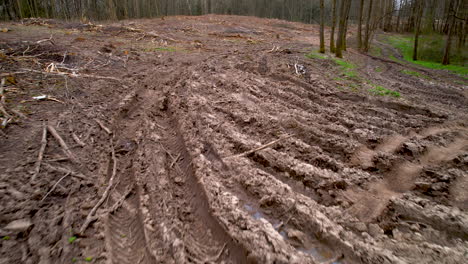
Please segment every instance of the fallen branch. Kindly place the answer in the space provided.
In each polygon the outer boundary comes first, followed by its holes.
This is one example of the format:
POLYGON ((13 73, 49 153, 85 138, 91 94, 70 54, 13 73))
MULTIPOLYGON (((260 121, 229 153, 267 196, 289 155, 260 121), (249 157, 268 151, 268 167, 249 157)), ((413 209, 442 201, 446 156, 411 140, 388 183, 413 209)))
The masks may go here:
MULTIPOLYGON (((5 119, 6 120, 11 119, 11 115, 6 111, 6 107, 5 105, 6 99, 4 93, 5 78, 2 78, 0 85, 0 111, 5 119)), ((8 122, 8 121, 4 124, 1 125, 4 127, 5 127, 8 122)))
POLYGON ((64 76, 64 75, 72 77, 77 77, 77 78, 81 77, 86 78, 105 79, 113 80, 121 82, 120 81, 122 80, 117 78, 108 76, 101 76, 85 74, 81 74, 64 72, 46 72, 37 70, 29 69, 22 69, 26 71, 22 72, 17 72, 14 74, 20 74, 33 72, 34 73, 39 73, 47 75, 48 74, 64 76))
POLYGON ((47 197, 56 187, 62 180, 71 174, 70 172, 66 174, 58 180, 45 196, 42 198, 40 202, 44 201, 47 197))
POLYGON ((226 157, 223 159, 234 158, 239 157, 246 156, 255 152, 262 150, 271 146, 281 141, 292 137, 294 135, 289 135, 284 137, 283 137, 261 146, 252 150, 248 151, 238 154, 226 157))
POLYGON ((74 140, 79 146, 84 147, 85 145, 85 143, 80 140, 78 136, 74 133, 72 131, 72 137, 74 140))
POLYGON ((227 244, 226 242, 216 255, 210 258, 205 259, 202 263, 212 263, 217 262, 220 257, 224 251, 227 245, 227 244))
POLYGON ((112 133, 112 131, 103 124, 100 120, 96 119, 95 120, 98 124, 107 134, 111 135, 112 133))
POLYGON ((119 208, 120 208, 127 197, 132 193, 134 186, 135 185, 131 185, 131 187, 127 188, 127 189, 121 197, 110 209, 105 212, 105 214, 110 214, 114 212, 119 208))
POLYGON ((47 129, 44 121, 43 123, 43 130, 41 142, 41 145, 37 161, 36 162, 35 169, 34 173, 31 178, 31 181, 34 181, 39 173, 40 171, 41 164, 43 159, 43 157, 47 143, 47 129))
POLYGON ((43 166, 48 170, 63 173, 69 173, 74 177, 85 180, 89 181, 89 178, 82 174, 77 172, 75 172, 69 169, 61 167, 55 167, 47 163, 44 163, 43 166))
POLYGON ((48 125, 47 128, 48 130, 60 144, 64 152, 70 159, 72 161, 76 163, 78 163, 78 160, 70 150, 68 146, 62 138, 55 129, 55 128, 50 125, 48 125))
POLYGON ((111 188, 112 188, 115 177, 117 173, 117 160, 115 156, 115 152, 114 147, 112 142, 112 138, 110 140, 111 142, 111 146, 113 166, 112 174, 107 187, 104 192, 101 198, 97 203, 92 209, 88 215, 86 219, 79 232, 80 235, 83 235, 89 224, 94 220, 94 216, 97 210, 102 204, 106 199, 109 194, 111 188))
POLYGON ((38 44, 49 41, 52 45, 56 45, 55 44, 52 39, 53 39, 53 37, 51 34, 50 38, 46 39, 41 39, 43 40, 36 41, 36 44, 38 44))

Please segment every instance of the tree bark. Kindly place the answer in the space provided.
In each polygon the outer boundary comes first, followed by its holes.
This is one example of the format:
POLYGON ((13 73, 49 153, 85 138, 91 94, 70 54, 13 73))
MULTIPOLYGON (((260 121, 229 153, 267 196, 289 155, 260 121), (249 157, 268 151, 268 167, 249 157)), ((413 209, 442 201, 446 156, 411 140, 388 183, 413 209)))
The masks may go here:
POLYGON ((320 48, 319 52, 321 53, 325 53, 325 48, 324 31, 324 21, 325 23, 324 14, 324 0, 320 0, 320 48))
POLYGON ((372 11, 373 5, 373 0, 370 0, 369 3, 368 12, 366 20, 366 27, 364 43, 364 51, 367 52, 369 51, 370 45, 371 24, 372 11))
POLYGON ((358 44, 358 48, 361 49, 362 47, 362 24, 363 16, 364 0, 360 0, 359 13, 359 17, 358 30, 357 34, 358 44))
POLYGON ((420 29, 422 20, 422 16, 424 7, 424 0, 417 0, 416 5, 415 12, 417 12, 417 14, 414 14, 416 18, 415 25, 415 37, 413 49, 413 61, 416 61, 418 58, 417 54, 418 50, 419 40, 420 29))
POLYGON ((337 0, 333 0, 332 3, 332 24, 331 28, 330 45, 330 52, 334 53, 335 51, 335 34, 336 16, 336 4, 337 0))
POLYGON ((336 57, 341 58, 343 57, 342 52, 344 45, 344 40, 346 36, 346 20, 347 20, 350 8, 351 0, 342 0, 340 9, 340 13, 339 30, 338 35, 337 44, 335 52, 336 57))

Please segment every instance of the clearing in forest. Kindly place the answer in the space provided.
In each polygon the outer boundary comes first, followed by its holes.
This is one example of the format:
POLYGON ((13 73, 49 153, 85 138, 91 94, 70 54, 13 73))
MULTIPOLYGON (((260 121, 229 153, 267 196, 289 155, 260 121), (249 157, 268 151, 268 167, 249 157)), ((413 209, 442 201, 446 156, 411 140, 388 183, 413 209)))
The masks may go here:
MULTIPOLYGON (((381 57, 364 55, 349 47, 342 60, 318 52, 318 26, 276 20, 233 16, 208 15, 199 17, 168 17, 161 19, 124 21, 100 25, 62 22, 56 20, 30 19, 20 23, 0 24, 9 31, 0 33, 1 122, 0 139, 0 207, 1 263, 266 263, 466 263, 468 254, 468 119, 468 96, 466 79, 456 74, 393 61, 388 56, 397 51, 377 42, 381 57)), ((353 40, 353 28, 349 29, 349 40, 353 40)))

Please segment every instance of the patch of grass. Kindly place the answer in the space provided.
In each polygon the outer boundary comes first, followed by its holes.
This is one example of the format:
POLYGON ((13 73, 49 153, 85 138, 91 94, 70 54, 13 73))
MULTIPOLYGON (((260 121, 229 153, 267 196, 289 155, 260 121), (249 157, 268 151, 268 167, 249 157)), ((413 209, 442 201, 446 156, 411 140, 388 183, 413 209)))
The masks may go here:
POLYGON ((357 66, 345 60, 337 58, 333 58, 333 61, 340 66, 341 66, 344 75, 348 78, 358 78, 358 73, 354 70, 356 67, 357 66))
POLYGON ((401 96, 399 92, 393 91, 382 86, 376 85, 374 85, 374 88, 369 90, 369 92, 373 93, 374 95, 385 96, 389 96, 397 98, 401 97, 401 96))
POLYGON ((77 258, 73 257, 71 261, 73 262, 71 263, 74 263, 78 261, 77 258))
POLYGON ((143 51, 148 52, 187 52, 187 50, 180 48, 179 48, 172 46, 169 46, 165 47, 147 47, 143 48, 143 51))
POLYGON ((382 68, 378 66, 377 68, 376 66, 375 70, 374 68, 375 72, 380 72, 378 73, 383 72, 383 68, 382 68))
POLYGON ((429 77, 421 73, 415 71, 407 70, 402 70, 401 72, 407 75, 409 75, 421 78, 429 79, 429 77))
POLYGON ((74 242, 77 238, 76 236, 73 236, 69 238, 68 241, 70 244, 74 242))
POLYGON ((308 57, 306 58, 313 59, 329 59, 326 56, 316 51, 312 51, 304 56, 308 57))
MULTIPOLYGON (((403 56, 404 60, 427 68, 441 70, 447 70, 458 74, 464 76, 468 75, 468 67, 461 65, 452 64, 450 65, 443 65, 438 62, 442 61, 442 51, 437 50, 436 46, 440 46, 439 49, 443 47, 443 43, 435 42, 430 42, 433 44, 424 46, 424 37, 421 38, 421 44, 419 52, 420 58, 419 60, 415 61, 412 60, 413 50, 413 37, 407 36, 401 36, 396 35, 387 37, 387 42, 398 49, 403 56), (438 54, 438 57, 434 56, 438 54)), ((463 61, 463 55, 458 55, 462 59, 455 59, 458 57, 455 56, 452 61, 455 62, 461 60, 463 61)))
POLYGON ((382 48, 378 46, 374 45, 372 45, 370 49, 370 53, 371 55, 379 57, 382 56, 382 48))
POLYGON ((5 236, 1 239, 5 240, 9 240, 12 238, 9 236, 5 236))

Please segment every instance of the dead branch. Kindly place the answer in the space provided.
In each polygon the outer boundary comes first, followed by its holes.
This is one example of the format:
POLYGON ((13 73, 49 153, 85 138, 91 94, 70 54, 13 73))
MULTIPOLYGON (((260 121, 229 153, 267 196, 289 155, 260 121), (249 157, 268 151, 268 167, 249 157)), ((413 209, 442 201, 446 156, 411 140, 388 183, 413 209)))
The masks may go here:
POLYGON ((39 150, 38 158, 36 162, 35 169, 34 173, 31 178, 31 181, 34 181, 39 173, 40 171, 41 164, 43 159, 43 157, 47 143, 47 129, 44 121, 43 124, 43 131, 42 135, 40 151, 39 150))
POLYGON ((52 45, 56 45, 55 44, 52 39, 53 39, 53 37, 51 34, 50 38, 46 39, 41 39, 43 40, 36 41, 36 44, 38 44, 49 41, 52 45))
POLYGON ((62 138, 58 133, 53 126, 49 125, 47 125, 47 128, 48 130, 60 144, 65 154, 69 157, 71 161, 78 163, 78 161, 74 154, 71 152, 68 146, 62 138))
POLYGON ((115 156, 115 152, 112 140, 112 138, 110 139, 111 145, 111 155, 113 163, 113 167, 112 174, 107 187, 104 192, 101 198, 97 203, 92 209, 88 215, 86 219, 79 232, 80 235, 83 235, 88 226, 93 220, 95 214, 97 210, 102 204, 106 199, 109 194, 111 188, 112 188, 115 177, 117 173, 117 160, 115 156))
POLYGON ((179 159, 181 155, 182 154, 178 154, 177 157, 175 157, 170 165, 170 168, 172 168, 179 159))
MULTIPOLYGON (((11 119, 11 116, 6 110, 5 102, 6 100, 4 93, 5 78, 2 78, 0 85, 0 111, 3 115, 5 119, 6 120, 11 119)), ((7 120, 6 124, 4 120, 5 125, 1 124, 4 128, 8 122, 7 120)))
POLYGON ((74 140, 79 146, 84 147, 85 145, 85 143, 80 140, 78 136, 74 133, 72 131, 72 137, 74 140))
POLYGON ((115 203, 114 204, 110 209, 105 212, 105 214, 110 214, 114 212, 119 208, 120 208, 127 197, 132 193, 134 186, 135 185, 131 185, 124 193, 119 200, 115 203))
POLYGON ((44 163, 43 165, 47 170, 52 171, 63 173, 69 173, 74 177, 85 180, 89 181, 89 178, 82 174, 77 172, 75 172, 67 168, 59 167, 55 167, 47 163, 44 163))
POLYGON ((81 78, 79 77, 86 78, 105 79, 117 81, 121 81, 122 80, 114 77, 106 76, 102 76, 85 74, 81 74, 64 72, 48 72, 30 69, 21 69, 26 71, 22 72, 17 72, 14 74, 19 74, 30 73, 30 72, 43 74, 48 75, 46 74, 53 75, 57 75, 64 76, 64 75, 72 77, 81 78))
POLYGON ((208 263, 217 262, 220 257, 224 251, 227 245, 227 244, 226 242, 216 255, 210 258, 205 259, 202 263, 208 263))
POLYGON ((62 180, 71 174, 70 172, 66 174, 58 180, 45 196, 42 198, 40 202, 44 201, 47 197, 56 187, 62 180))
POLYGON ((111 135, 112 133, 112 131, 103 124, 100 120, 96 119, 95 120, 98 124, 107 134, 111 135))
POLYGON ((292 137, 294 135, 289 135, 284 137, 283 137, 261 146, 252 150, 248 151, 238 154, 226 157, 224 159, 241 157, 244 156, 246 156, 255 152, 262 150, 271 146, 281 141, 292 137))

